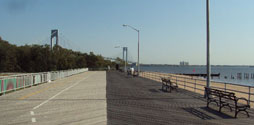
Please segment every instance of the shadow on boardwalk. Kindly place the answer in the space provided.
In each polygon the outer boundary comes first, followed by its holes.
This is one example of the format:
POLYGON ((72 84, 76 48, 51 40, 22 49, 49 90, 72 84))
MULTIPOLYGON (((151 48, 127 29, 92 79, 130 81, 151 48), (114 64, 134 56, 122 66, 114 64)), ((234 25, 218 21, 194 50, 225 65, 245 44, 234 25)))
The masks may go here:
POLYGON ((239 114, 238 119, 233 118, 234 114, 228 109, 223 109, 223 113, 219 113, 217 107, 213 106, 210 108, 206 108, 206 103, 204 98, 200 95, 195 93, 180 89, 178 92, 174 91, 171 93, 161 91, 161 83, 142 78, 137 77, 131 78, 122 73, 116 72, 107 72, 107 110, 108 124, 117 124, 115 125, 124 124, 183 124, 246 124, 250 124, 254 123, 253 116, 253 112, 250 113, 250 119, 244 114, 239 114))

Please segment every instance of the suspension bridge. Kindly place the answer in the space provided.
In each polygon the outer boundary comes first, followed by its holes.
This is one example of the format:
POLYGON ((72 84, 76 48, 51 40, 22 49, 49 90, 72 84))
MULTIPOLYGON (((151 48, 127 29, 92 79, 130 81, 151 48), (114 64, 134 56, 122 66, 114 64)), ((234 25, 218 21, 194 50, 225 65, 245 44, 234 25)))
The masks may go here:
MULTIPOLYGON (((71 49, 73 50, 74 49, 82 50, 78 44, 72 41, 57 29, 53 29, 52 31, 51 29, 51 35, 47 36, 45 39, 41 40, 36 40, 39 41, 35 44, 45 45, 43 44, 49 44, 52 49, 54 45, 56 45, 60 46, 64 48, 71 49)), ((103 56, 104 59, 106 60, 110 60, 112 62, 116 62, 117 60, 117 58, 119 58, 127 62, 127 64, 136 64, 136 61, 133 61, 132 54, 129 52, 127 47, 115 46, 117 47, 112 47, 112 49, 115 48, 123 48, 123 50, 122 52, 116 51, 115 55, 113 55, 110 57, 103 56), (119 57, 123 56, 122 57, 122 58, 119 57)))

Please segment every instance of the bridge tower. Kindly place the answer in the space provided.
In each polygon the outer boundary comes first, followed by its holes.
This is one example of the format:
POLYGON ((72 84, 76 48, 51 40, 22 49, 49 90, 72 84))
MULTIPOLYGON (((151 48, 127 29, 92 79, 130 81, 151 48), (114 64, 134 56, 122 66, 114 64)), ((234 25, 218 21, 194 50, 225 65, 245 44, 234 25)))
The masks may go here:
POLYGON ((51 42, 50 40, 51 44, 50 42, 51 47, 50 45, 51 49, 53 49, 53 46, 52 41, 55 36, 56 40, 56 45, 58 45, 58 30, 57 29, 53 29, 52 31, 51 29, 51 42))
POLYGON ((127 61, 128 57, 127 59, 128 55, 128 48, 127 47, 123 47, 123 61, 124 59, 127 63, 128 59, 127 61))
POLYGON ((123 47, 123 60, 125 60, 125 72, 127 72, 126 63, 127 65, 128 59, 127 61, 128 57, 127 59, 128 55, 127 52, 128 54, 128 48, 127 47, 123 47))

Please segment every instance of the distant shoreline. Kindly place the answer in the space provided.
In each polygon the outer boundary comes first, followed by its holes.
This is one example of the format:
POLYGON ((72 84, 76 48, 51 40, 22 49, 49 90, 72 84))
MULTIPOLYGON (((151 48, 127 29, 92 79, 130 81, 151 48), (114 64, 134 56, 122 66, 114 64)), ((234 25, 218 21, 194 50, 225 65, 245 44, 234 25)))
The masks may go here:
MULTIPOLYGON (((184 65, 170 64, 140 64, 140 66, 177 66, 175 67, 183 66, 187 66, 185 67, 192 66, 198 66, 202 67, 207 65, 184 65)), ((249 67, 254 68, 254 65, 211 65, 211 66, 215 67, 213 66, 220 67, 249 67)))

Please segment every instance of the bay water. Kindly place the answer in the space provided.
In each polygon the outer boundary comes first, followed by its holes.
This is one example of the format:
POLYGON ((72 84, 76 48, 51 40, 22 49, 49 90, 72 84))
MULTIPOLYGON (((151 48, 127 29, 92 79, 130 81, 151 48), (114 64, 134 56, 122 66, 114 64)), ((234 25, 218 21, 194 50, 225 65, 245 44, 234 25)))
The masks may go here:
MULTIPOLYGON (((254 86, 254 67, 252 66, 224 66, 218 65, 220 66, 211 66, 211 73, 214 74, 220 74, 220 77, 212 77, 211 80, 214 81, 230 83, 244 85, 254 86)), ((204 65, 187 65, 183 66, 179 65, 141 65, 140 68, 141 71, 145 71, 160 72, 165 73, 184 74, 206 74, 206 66, 204 65)))

